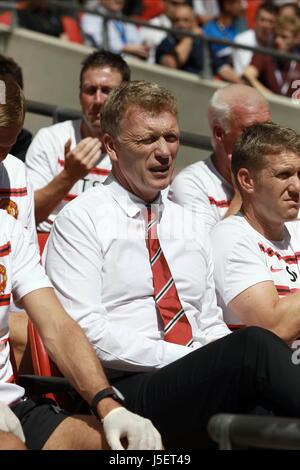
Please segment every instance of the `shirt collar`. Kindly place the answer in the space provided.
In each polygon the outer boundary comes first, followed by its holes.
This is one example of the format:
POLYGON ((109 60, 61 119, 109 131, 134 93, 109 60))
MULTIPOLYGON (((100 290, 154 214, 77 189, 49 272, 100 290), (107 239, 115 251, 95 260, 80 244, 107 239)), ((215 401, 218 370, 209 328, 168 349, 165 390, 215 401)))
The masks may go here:
MULTIPOLYGON (((103 185, 107 187, 111 193, 113 198, 120 207, 128 216, 132 218, 139 214, 145 207, 148 203, 143 200, 123 187, 113 175, 111 172, 104 182, 103 185)), ((160 192, 157 198, 151 204, 151 208, 162 213, 164 206, 162 196, 160 192)))

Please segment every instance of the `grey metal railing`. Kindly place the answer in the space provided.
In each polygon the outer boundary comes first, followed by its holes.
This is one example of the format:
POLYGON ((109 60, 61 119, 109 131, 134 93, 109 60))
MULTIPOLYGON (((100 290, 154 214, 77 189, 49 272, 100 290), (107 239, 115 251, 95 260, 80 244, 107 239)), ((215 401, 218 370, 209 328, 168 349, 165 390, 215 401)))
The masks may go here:
MULTIPOLYGON (((44 116, 51 117, 54 123, 60 122, 69 119, 77 119, 81 117, 81 113, 78 111, 70 109, 48 104, 35 101, 31 100, 27 100, 27 112, 44 116)), ((188 132, 184 131, 180 133, 180 141, 181 145, 193 148, 211 151, 212 149, 209 137, 188 132)))
POLYGON ((223 414, 217 414, 210 419, 208 426, 208 431, 211 438, 218 443, 220 450, 231 450, 234 448, 256 448, 273 449, 300 450, 300 419, 269 416, 247 415, 223 414))

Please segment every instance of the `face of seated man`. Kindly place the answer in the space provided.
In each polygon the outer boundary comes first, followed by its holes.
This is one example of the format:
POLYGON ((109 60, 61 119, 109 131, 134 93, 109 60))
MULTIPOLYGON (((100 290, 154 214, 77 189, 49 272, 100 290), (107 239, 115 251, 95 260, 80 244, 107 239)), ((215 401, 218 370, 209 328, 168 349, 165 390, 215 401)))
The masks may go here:
POLYGON ((257 172, 253 179, 252 195, 253 205, 256 209, 256 218, 263 220, 264 218, 266 224, 278 223, 278 224, 295 219, 297 217, 300 206, 300 155, 287 151, 265 157, 265 166, 261 171, 257 172))
POLYGON ((147 202, 151 202, 156 199, 160 191, 164 189, 170 184, 179 145, 179 132, 177 116, 168 111, 163 111, 151 113, 142 109, 135 105, 129 107, 121 121, 118 134, 114 137, 106 134, 105 141, 107 151, 112 161, 113 167, 113 173, 124 188, 147 202))

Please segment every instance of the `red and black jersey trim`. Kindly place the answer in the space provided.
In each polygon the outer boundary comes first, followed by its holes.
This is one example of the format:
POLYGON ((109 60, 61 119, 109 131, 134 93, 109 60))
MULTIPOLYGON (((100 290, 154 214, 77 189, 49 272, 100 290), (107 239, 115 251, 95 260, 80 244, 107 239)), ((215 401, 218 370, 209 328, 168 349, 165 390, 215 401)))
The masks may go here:
POLYGON ((215 198, 209 196, 208 198, 211 205, 215 205, 217 207, 221 208, 225 208, 229 207, 231 201, 221 200, 218 201, 214 199, 215 198))
POLYGON ((13 375, 10 377, 4 382, 8 383, 14 383, 15 381, 14 375, 13 375))
POLYGON ((11 251, 11 246, 10 242, 7 242, 7 243, 1 246, 0 247, 0 257, 3 257, 9 255, 11 251))
POLYGON ((283 296, 299 291, 299 289, 295 288, 290 288, 289 286, 275 285, 276 290, 279 295, 283 296))
POLYGON ((28 192, 26 187, 22 187, 24 188, 5 188, 0 189, 0 197, 22 197, 27 196, 28 192))
POLYGON ((292 255, 289 255, 283 256, 279 253, 275 251, 271 248, 270 247, 266 248, 263 244, 259 243, 258 244, 258 245, 260 249, 263 253, 266 253, 269 257, 276 256, 279 260, 283 260, 285 263, 290 264, 298 264, 298 260, 300 260, 300 252, 296 252, 292 255))
MULTIPOLYGON (((110 169, 100 168, 95 168, 97 167, 93 168, 89 171, 89 174, 93 174, 101 176, 108 176, 111 170, 110 169)), ((64 166, 65 165, 65 161, 61 159, 58 159, 58 162, 60 166, 64 166)))
POLYGON ((78 196, 73 194, 69 194, 63 198, 63 202, 64 201, 68 202, 76 198, 78 196))
POLYGON ((10 304, 11 294, 0 294, 0 307, 5 306, 10 304))

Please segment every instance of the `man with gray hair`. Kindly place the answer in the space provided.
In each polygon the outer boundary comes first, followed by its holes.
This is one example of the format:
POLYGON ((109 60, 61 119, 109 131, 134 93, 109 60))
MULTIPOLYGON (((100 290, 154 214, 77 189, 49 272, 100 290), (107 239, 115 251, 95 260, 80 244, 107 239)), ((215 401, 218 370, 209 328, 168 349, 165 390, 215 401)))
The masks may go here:
POLYGON ((212 155, 206 160, 197 162, 183 169, 175 179, 170 189, 169 196, 171 200, 191 210, 201 218, 209 230, 229 212, 235 211, 239 204, 238 194, 233 200, 234 192, 231 176, 230 162, 233 145, 235 141, 245 128, 255 123, 261 123, 271 120, 271 112, 268 104, 264 97, 250 86, 234 84, 217 90, 212 96, 208 110, 208 119, 211 132, 211 139, 213 150, 212 155))
POLYGON ((193 221, 182 207, 161 197, 161 191, 169 185, 179 144, 179 133, 176 104, 171 93, 156 84, 136 81, 121 86, 109 96, 101 112, 104 143, 112 161, 112 172, 103 184, 91 189, 70 203, 56 218, 50 238, 46 261, 47 271, 63 303, 68 306, 68 311, 84 330, 112 381, 124 396, 128 407, 153 421, 161 433, 166 449, 193 449, 206 448, 212 445, 207 434, 207 424, 210 417, 217 412, 246 412, 261 404, 282 415, 300 416, 300 377, 291 361, 290 348, 270 332, 253 327, 230 334, 222 319, 221 310, 217 308, 212 273, 211 255, 203 227, 194 227, 193 221))

